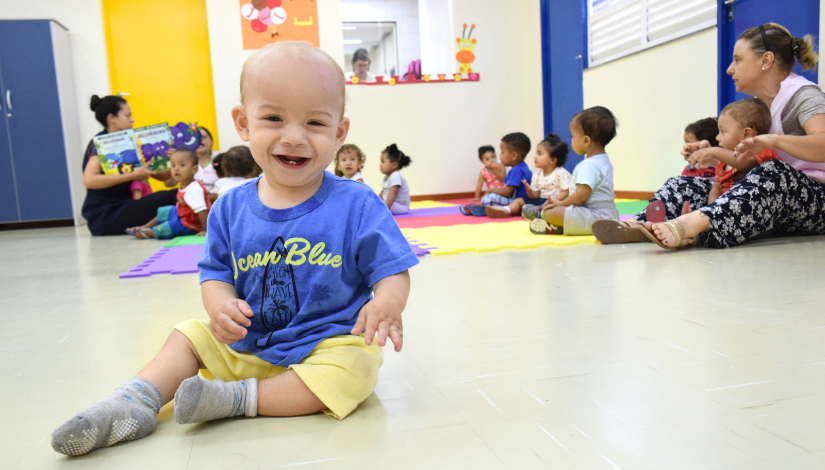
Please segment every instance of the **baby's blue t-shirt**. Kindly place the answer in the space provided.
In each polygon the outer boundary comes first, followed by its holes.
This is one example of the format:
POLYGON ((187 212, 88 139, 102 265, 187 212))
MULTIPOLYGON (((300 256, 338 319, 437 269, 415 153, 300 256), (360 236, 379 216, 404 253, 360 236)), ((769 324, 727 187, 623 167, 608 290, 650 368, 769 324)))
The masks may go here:
POLYGON ((574 169, 572 176, 569 190, 571 194, 575 193, 576 186, 582 184, 589 186, 592 191, 590 196, 586 203, 605 202, 612 202, 615 198, 615 194, 613 186, 613 167, 607 154, 600 154, 582 160, 574 169))
POLYGON ((259 177, 228 192, 217 200, 208 218, 206 244, 199 262, 200 282, 216 280, 232 284, 254 312, 246 337, 230 345, 235 351, 248 352, 277 366, 288 366, 301 361, 321 341, 332 336, 349 334, 361 309, 371 298, 373 285, 381 279, 400 273, 419 263, 387 207, 369 187, 358 182, 337 177, 327 172, 321 187, 310 199, 292 208, 277 210, 264 205, 256 194, 259 177))
POLYGON ((525 186, 522 180, 531 181, 533 174, 528 165, 523 161, 511 168, 506 177, 505 182, 505 186, 516 186, 516 191, 512 197, 515 198, 529 199, 525 186))

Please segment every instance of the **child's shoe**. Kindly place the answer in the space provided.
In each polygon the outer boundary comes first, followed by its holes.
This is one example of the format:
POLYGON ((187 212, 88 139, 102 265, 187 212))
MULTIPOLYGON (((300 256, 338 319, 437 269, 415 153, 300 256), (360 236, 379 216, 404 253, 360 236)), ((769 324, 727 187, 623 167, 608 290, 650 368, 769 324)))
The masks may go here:
POLYGON ((563 235, 563 227, 557 227, 551 224, 549 224, 544 220, 540 218, 536 218, 530 221, 530 228, 531 232, 535 234, 550 235, 563 235))
POLYGON ((541 218, 541 214, 543 206, 527 204, 522 209, 522 217, 526 220, 531 220, 541 218))
POLYGON ((481 217, 486 215, 486 206, 485 206, 481 204, 475 204, 470 206, 470 210, 473 216, 481 217))
POLYGON ((481 204, 468 204, 459 207, 460 212, 464 215, 471 216, 469 215, 476 216, 485 216, 485 206, 481 204))

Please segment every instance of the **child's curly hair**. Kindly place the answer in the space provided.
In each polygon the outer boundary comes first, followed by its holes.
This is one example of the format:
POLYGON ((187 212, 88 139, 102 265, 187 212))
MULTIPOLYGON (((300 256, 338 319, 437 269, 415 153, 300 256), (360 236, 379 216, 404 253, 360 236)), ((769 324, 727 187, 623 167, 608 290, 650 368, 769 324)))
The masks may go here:
POLYGON ((339 168, 339 156, 343 153, 347 153, 352 152, 356 153, 361 164, 363 166, 366 160, 366 156, 364 152, 357 146, 353 144, 344 144, 336 153, 334 159, 334 173, 336 176, 343 177, 343 172, 339 168))
POLYGON ((412 161, 411 158, 398 148, 396 144, 392 144, 385 148, 381 153, 386 153, 390 161, 398 163, 398 171, 410 165, 412 161))
POLYGON ((569 149, 568 145, 556 134, 550 133, 538 145, 544 147, 549 155, 557 160, 556 167, 563 167, 567 160, 568 159, 569 149))

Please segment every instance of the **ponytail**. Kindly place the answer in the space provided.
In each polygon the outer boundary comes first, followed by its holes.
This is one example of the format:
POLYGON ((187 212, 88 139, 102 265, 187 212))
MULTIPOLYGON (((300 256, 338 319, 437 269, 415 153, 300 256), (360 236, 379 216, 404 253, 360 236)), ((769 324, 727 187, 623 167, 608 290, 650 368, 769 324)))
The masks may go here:
POLYGON ((812 35, 806 35, 802 38, 792 38, 791 43, 793 54, 804 70, 812 70, 816 68, 819 58, 818 54, 815 50, 812 35))
POLYGON ((119 96, 110 95, 101 98, 97 95, 92 95, 90 103, 90 109, 95 112, 95 118, 102 126, 107 127, 107 119, 110 114, 117 116, 119 113, 123 105, 127 103, 126 100, 119 96))
POLYGON ((556 166, 563 167, 567 161, 569 152, 569 147, 558 135, 551 133, 537 145, 544 146, 550 156, 557 159, 556 166))
POLYGON ((410 157, 406 155, 398 148, 396 144, 392 144, 384 149, 382 153, 386 153, 389 159, 394 162, 398 164, 398 171, 410 165, 412 161, 410 157))
POLYGON ((761 55, 769 51, 773 53, 778 64, 786 71, 790 71, 797 61, 805 71, 815 69, 819 59, 812 35, 806 35, 802 38, 793 37, 787 29, 777 23, 768 23, 759 27, 753 27, 746 30, 739 36, 738 40, 746 40, 754 53, 761 55))

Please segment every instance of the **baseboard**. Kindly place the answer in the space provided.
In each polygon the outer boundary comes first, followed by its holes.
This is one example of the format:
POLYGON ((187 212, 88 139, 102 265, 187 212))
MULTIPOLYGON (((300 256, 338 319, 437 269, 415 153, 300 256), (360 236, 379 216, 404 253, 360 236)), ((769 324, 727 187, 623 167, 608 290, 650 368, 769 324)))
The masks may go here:
POLYGON ((54 219, 52 220, 31 221, 23 222, 18 222, 0 223, 0 231, 43 228, 65 227, 74 226, 74 219, 54 219))
MULTIPOLYGON (((474 197, 474 192, 463 192, 459 193, 448 193, 411 196, 411 201, 436 200, 466 199, 474 197)), ((648 200, 652 198, 655 192, 639 191, 615 191, 616 198, 633 199, 648 200)))
POLYGON ((475 194, 474 192, 462 192, 458 193, 445 193, 441 194, 421 195, 411 196, 412 201, 439 200, 464 199, 469 198, 473 198, 475 194))
POLYGON ((615 191, 616 198, 633 199, 645 200, 649 200, 653 198, 654 192, 642 191, 615 191))

